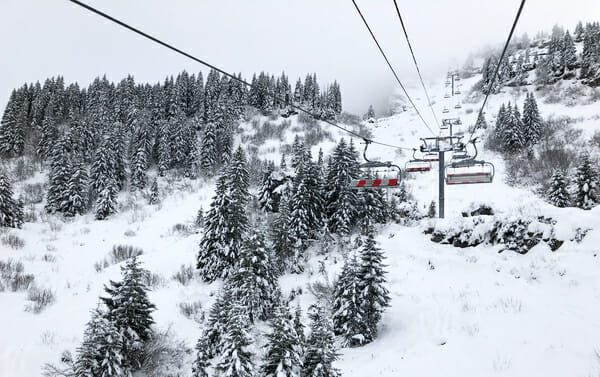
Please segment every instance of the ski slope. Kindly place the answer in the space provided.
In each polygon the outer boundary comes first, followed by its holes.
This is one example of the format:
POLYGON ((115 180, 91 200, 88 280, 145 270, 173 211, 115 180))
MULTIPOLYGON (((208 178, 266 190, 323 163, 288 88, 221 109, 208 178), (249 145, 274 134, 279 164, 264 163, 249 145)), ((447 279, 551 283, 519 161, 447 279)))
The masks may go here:
MULTIPOLYGON (((533 195, 528 189, 508 187, 504 182, 505 170, 501 158, 480 147, 481 156, 495 163, 497 175, 493 184, 446 186, 446 222, 458 221, 461 211, 473 202, 485 202, 504 214, 543 215, 555 219, 557 237, 566 241, 557 252, 552 251, 542 242, 525 255, 508 252, 498 253, 498 247, 482 246, 464 249, 434 243, 423 233, 427 220, 415 227, 389 225, 381 228, 378 240, 387 258, 391 306, 384 315, 379 338, 372 344, 358 348, 342 350, 337 366, 345 377, 382 376, 537 376, 556 377, 598 375, 600 371, 600 290, 600 247, 600 206, 591 211, 554 208, 533 195), (580 244, 570 240, 578 227, 593 228, 580 244)), ((207 285, 196 279, 185 286, 171 278, 182 265, 194 266, 200 234, 174 231, 175 224, 191 224, 201 206, 207 210, 214 187, 213 182, 185 181, 186 185, 174 183, 168 190, 163 181, 164 198, 159 206, 140 205, 123 209, 109 221, 94 221, 92 213, 68 221, 48 215, 34 223, 26 223, 23 229, 6 231, 25 239, 25 246, 17 251, 1 245, 0 259, 22 260, 26 273, 35 273, 37 285, 55 291, 56 302, 39 314, 24 311, 27 292, 0 292, 0 377, 39 376, 42 365, 47 362, 56 362, 64 349, 74 351, 81 341, 85 324, 105 284, 120 277, 119 264, 97 272, 93 264, 106 257, 114 244, 127 244, 142 248, 145 252, 140 258, 146 268, 164 280, 149 293, 158 310, 154 314, 157 327, 169 328, 192 348, 201 332, 199 324, 183 315, 178 304, 200 302, 203 310, 208 310, 221 283, 207 285)), ((304 275, 285 275, 280 281, 284 294, 301 287, 304 293, 296 298, 305 309, 316 300, 307 287, 317 281, 332 281, 343 266, 341 255, 313 256, 304 275), (327 267, 324 275, 317 271, 320 261, 327 267)), ((413 110, 378 120, 372 127, 373 139, 403 146, 418 147, 420 137, 429 136, 413 110)), ((437 199, 437 167, 428 173, 418 173, 407 182, 422 207, 437 199)), ((572 116, 584 117, 575 125, 588 131, 600 111, 597 106, 568 108, 560 105, 546 105, 539 101, 543 116, 571 111, 572 116)), ((410 154, 372 144, 368 156, 393 161, 402 166, 410 154)), ((260 149, 261 155, 279 162, 279 143, 269 139, 260 149)), ((491 97, 487 114, 495 114, 501 103, 515 100, 506 93, 491 97)), ((475 105, 464 105, 460 112, 465 127, 474 122, 477 112, 465 113, 475 105)), ((440 115, 444 88, 441 84, 430 89, 440 115)), ((253 347, 259 362, 263 340, 255 330, 256 343, 253 347)), ((325 140, 320 146, 328 154, 336 143, 325 140)), ((191 355, 183 375, 191 375, 191 355)), ((463 92, 476 81, 464 80, 463 92)), ((285 134, 287 144, 293 141, 294 133, 285 134)), ((420 98, 416 103, 425 110, 424 101, 420 98)), ((335 138, 342 136, 338 131, 331 131, 335 138)), ((293 116, 291 129, 298 125, 293 116)), ((318 146, 311 150, 316 157, 318 146)))

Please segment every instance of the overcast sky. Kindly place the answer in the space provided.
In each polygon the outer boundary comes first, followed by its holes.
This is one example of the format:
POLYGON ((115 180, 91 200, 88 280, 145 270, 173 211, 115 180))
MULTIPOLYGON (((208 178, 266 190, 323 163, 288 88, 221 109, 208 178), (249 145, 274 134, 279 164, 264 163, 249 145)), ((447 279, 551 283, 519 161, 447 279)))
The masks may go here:
MULTIPOLYGON (((136 26, 226 70, 250 76, 252 72, 264 70, 274 73, 284 70, 294 80, 308 72, 316 72, 322 85, 336 78, 341 83, 345 109, 362 114, 371 102, 380 110, 394 87, 393 78, 363 25, 350 0, 84 0, 106 12, 136 26)), ((204 70, 201 66, 137 36, 85 11, 66 0, 0 0, 0 108, 4 106, 12 89, 26 82, 42 81, 47 77, 61 73, 68 82, 77 81, 86 86, 94 77, 106 73, 114 82, 131 72, 138 81, 155 82, 184 69, 193 72, 204 70)), ((437 82, 449 66, 461 65, 468 53, 484 46, 501 44, 506 37, 520 0, 398 0, 423 74, 427 81, 437 82)), ((533 35, 540 30, 548 31, 557 22, 572 30, 578 20, 600 21, 600 0, 528 0, 516 33, 533 35)), ((391 0, 356 0, 403 80, 412 86, 417 77, 391 0)), ((420 96, 416 86, 409 90, 420 96)))

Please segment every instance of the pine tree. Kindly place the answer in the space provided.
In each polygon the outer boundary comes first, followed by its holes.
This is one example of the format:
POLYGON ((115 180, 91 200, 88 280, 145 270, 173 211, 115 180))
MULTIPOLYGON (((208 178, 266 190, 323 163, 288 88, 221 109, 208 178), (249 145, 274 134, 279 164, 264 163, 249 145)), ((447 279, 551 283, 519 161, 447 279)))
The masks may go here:
POLYGON ((575 42, 579 43, 583 41, 584 34, 584 30, 583 25, 581 21, 579 21, 576 26, 574 33, 575 38, 575 42))
POLYGON ((248 326, 248 319, 246 314, 244 308, 234 303, 229 313, 228 328, 223 340, 222 351, 218 362, 215 367, 218 376, 229 377, 250 377, 254 376, 254 366, 252 362, 252 354, 246 349, 252 342, 247 330, 248 326))
POLYGON ((117 196, 118 192, 116 183, 113 181, 107 182, 107 184, 100 192, 97 197, 95 205, 95 218, 98 220, 103 220, 113 214, 117 212, 117 196))
POLYGON ((66 137, 61 137, 54 146, 52 150, 52 155, 50 160, 49 185, 46 198, 45 210, 50 213, 60 212, 64 212, 66 203, 68 203, 68 184, 71 171, 71 166, 70 153, 66 137))
POLYGON ((71 173, 68 178, 65 196, 66 201, 63 205, 63 211, 67 217, 68 216, 82 215, 86 212, 88 205, 87 199, 88 189, 88 180, 87 169, 81 157, 75 157, 72 162, 71 167, 71 173))
POLYGON ((577 60, 577 52, 575 47, 574 42, 568 30, 565 34, 563 41, 563 49, 562 54, 563 64, 565 68, 569 70, 573 70, 576 66, 577 60))
POLYGON ((206 338, 203 334, 198 340, 195 348, 196 352, 196 357, 193 363, 192 370, 192 377, 209 377, 208 373, 208 369, 211 365, 210 360, 211 359, 209 349, 209 345, 206 338))
POLYGON ((278 301, 274 315, 270 322, 272 331, 267 336, 267 341, 265 357, 261 366, 261 375, 265 377, 300 377, 302 368, 302 351, 301 342, 293 323, 292 317, 287 306, 284 302, 278 301))
POLYGON ((598 190, 598 173, 593 165, 590 157, 588 154, 584 154, 581 159, 581 164, 578 166, 574 180, 575 186, 576 186, 575 199, 577 207, 589 210, 597 205, 600 201, 600 196, 598 190))
POLYGON ((302 377, 336 377, 340 376, 340 371, 333 367, 333 363, 338 357, 334 341, 334 335, 330 321, 324 309, 319 305, 312 305, 310 315, 311 323, 311 333, 308 339, 305 356, 302 377))
POLYGON ((0 171, 0 227, 6 227, 19 228, 22 226, 23 222, 22 214, 20 215, 17 201, 13 197, 13 193, 10 182, 7 176, 0 171))
POLYGON ((228 281, 226 281, 223 288, 219 293, 214 303, 209 310, 207 325, 203 334, 204 341, 206 348, 207 357, 212 358, 221 353, 221 348, 223 343, 223 339, 228 328, 229 319, 231 318, 230 313, 233 303, 233 293, 228 281))
POLYGON ((149 200, 149 204, 153 204, 151 205, 158 204, 160 201, 160 196, 158 184, 156 177, 153 181, 151 186, 149 200))
POLYGON ((120 377, 131 376, 131 371, 126 362, 124 352, 125 343, 123 334, 113 321, 107 318, 106 314, 97 309, 92 314, 92 318, 87 324, 82 345, 78 348, 78 352, 74 367, 74 376, 79 377, 120 377))
POLYGON ((375 119, 375 113, 374 109, 372 105, 369 105, 369 107, 367 113, 366 113, 364 118, 367 120, 371 119, 375 119))
POLYGON ((531 151, 533 147, 538 142, 541 135, 542 127, 542 121, 535 98, 532 93, 528 93, 526 97, 523 109, 522 125, 523 127, 523 134, 525 145, 531 151))
POLYGON ((317 234, 323 226, 322 216, 323 208, 323 201, 319 183, 318 167, 307 157, 298 163, 299 164, 293 186, 292 194, 288 203, 290 214, 289 230, 294 241, 302 251, 308 246, 307 241, 312 238, 315 238, 317 234))
POLYGON ((124 335, 123 353, 124 359, 124 364, 135 370, 140 368, 143 361, 142 344, 150 339, 152 332, 151 326, 154 322, 152 318, 152 312, 157 308, 150 301, 147 293, 148 289, 143 281, 145 272, 140 266, 140 262, 135 257, 128 260, 123 268, 121 267, 123 281, 117 282, 110 281, 110 286, 104 288, 109 297, 100 298, 108 308, 107 317, 124 335))
POLYGON ((279 272, 282 272, 286 270, 297 271, 302 271, 301 263, 293 258, 293 249, 294 241, 289 227, 290 223, 289 198, 289 194, 286 192, 282 193, 282 194, 279 206, 279 212, 272 225, 271 238, 273 245, 273 249, 275 254, 276 262, 279 272))
POLYGON ((198 211, 195 219, 195 223, 196 227, 200 228, 204 227, 204 213, 202 207, 200 207, 198 211))
POLYGON ((253 323, 257 320, 265 320, 271 317, 274 298, 274 293, 277 287, 276 277, 274 271, 271 252, 267 247, 263 236, 260 231, 253 231, 244 243, 239 262, 236 266, 236 270, 228 281, 232 290, 234 298, 238 304, 242 306, 248 315, 250 322, 253 323))
POLYGON ((551 184, 549 189, 547 193, 547 198, 550 203, 557 207, 561 208, 569 206, 571 202, 570 194, 569 194, 567 181, 564 175, 559 171, 555 171, 551 179, 551 184))
POLYGON ((333 326, 335 334, 342 337, 344 346, 358 346, 365 343, 366 323, 365 325, 361 305, 362 299, 360 290, 361 286, 359 275, 359 266, 355 254, 347 258, 342 271, 334 287, 333 318, 333 326))
POLYGON ((217 147, 216 132, 215 128, 214 123, 210 122, 205 126, 204 132, 204 136, 202 140, 201 151, 201 166, 207 175, 210 176, 214 175, 215 170, 217 166, 217 147))
POLYGON ((356 153, 351 143, 348 147, 343 138, 335 149, 328 170, 327 181, 327 185, 328 190, 325 195, 325 208, 329 221, 329 227, 332 232, 342 234, 349 234, 355 224, 357 217, 357 207, 358 199, 356 191, 352 190, 350 187, 351 180, 356 178, 358 173, 358 163, 356 159, 356 153))
POLYGON ((299 303, 298 303, 295 310, 294 315, 293 323, 295 332, 298 337, 299 343, 301 350, 301 354, 304 354, 304 348, 306 341, 304 330, 305 326, 302 322, 302 311, 299 303))
POLYGON ((437 213, 437 206, 435 201, 433 200, 432 200, 429 206, 428 211, 428 217, 431 218, 435 218, 437 213))
POLYGON ((368 343, 374 340, 377 335, 377 327, 384 310, 389 304, 390 299, 388 290, 384 286, 386 282, 383 260, 384 258, 383 254, 376 244, 372 229, 368 234, 360 251, 359 271, 361 306, 361 310, 363 314, 363 320, 365 325, 364 342, 368 343))

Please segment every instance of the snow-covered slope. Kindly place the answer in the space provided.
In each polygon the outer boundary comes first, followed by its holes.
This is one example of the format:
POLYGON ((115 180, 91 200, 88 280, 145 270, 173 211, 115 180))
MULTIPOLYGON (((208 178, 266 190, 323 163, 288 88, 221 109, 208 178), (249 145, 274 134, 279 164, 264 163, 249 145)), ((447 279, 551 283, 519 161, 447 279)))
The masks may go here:
MULTIPOLYGON (((504 167, 499 157, 482 149, 481 156, 496 163, 497 175, 493 184, 446 187, 446 222, 457 221, 461 211, 472 202, 490 202, 499 212, 547 216, 557 220, 556 234, 567 242, 554 253, 542 242, 526 255, 504 252, 499 255, 497 247, 484 246, 462 249, 433 243, 423 232, 424 224, 413 227, 390 225, 382 228, 378 240, 387 257, 389 287, 392 297, 391 306, 384 316, 379 338, 371 345, 342 351, 337 365, 347 377, 412 375, 416 376, 575 376, 594 375, 600 368, 595 351, 600 349, 600 259, 596 255, 600 241, 600 210, 559 209, 549 206, 526 189, 512 188, 503 183, 504 167), (577 227, 593 228, 580 244, 570 240, 577 227)), ((80 342, 89 313, 96 305, 104 284, 119 277, 119 265, 112 265, 98 272, 93 265, 107 255, 114 244, 126 244, 143 248, 143 266, 164 279, 149 295, 158 308, 153 317, 160 328, 169 327, 192 348, 200 333, 199 324, 180 313, 179 304, 200 302, 204 311, 210 307, 221 284, 207 285, 196 279, 185 286, 171 278, 183 265, 194 266, 200 234, 174 230, 175 224, 191 224, 199 207, 208 208, 213 189, 212 182, 196 181, 162 187, 165 198, 158 207, 141 204, 135 208, 129 206, 108 221, 94 221, 91 214, 69 221, 47 216, 18 230, 4 231, 24 238, 25 246, 17 251, 1 245, 0 260, 22 260, 26 273, 34 273, 37 286, 53 289, 57 301, 39 314, 24 311, 27 293, 0 292, 0 376, 38 376, 44 362, 55 362, 64 349, 74 350, 80 342)), ((379 120, 371 127, 375 140, 410 147, 418 147, 420 137, 430 136, 412 110, 379 120)), ((301 286, 304 293, 297 298, 305 310, 315 299, 306 286, 317 280, 332 280, 341 268, 341 259, 337 256, 327 258, 325 275, 317 272, 318 263, 325 256, 313 256, 304 275, 290 275, 280 278, 284 292, 301 286)), ((543 116, 554 114, 584 119, 575 126, 589 129, 597 126, 600 110, 597 105, 570 107, 539 102, 543 116)), ((436 168, 409 180, 413 195, 424 206, 437 198, 437 172, 436 168)), ((369 150, 370 156, 404 165, 410 153, 374 145, 369 150)), ((260 157, 279 161, 281 141, 270 139, 259 148, 260 157)), ((491 98, 486 114, 495 115, 500 104, 509 100, 522 103, 524 92, 517 99, 509 91, 491 98)), ((460 112, 465 128, 474 122, 478 104, 464 104, 460 112)), ((436 111, 442 113, 444 88, 442 84, 432 88, 436 111)), ((298 124, 293 116, 284 141, 290 144, 298 124)), ((325 139, 320 145, 328 154, 335 142, 325 139)), ((322 125, 336 141, 341 134, 322 125)), ((463 91, 475 82, 475 78, 463 81, 463 91)), ((252 135, 250 124, 241 126, 246 136, 252 135)), ((421 99, 416 101, 423 110, 425 102, 421 99)))

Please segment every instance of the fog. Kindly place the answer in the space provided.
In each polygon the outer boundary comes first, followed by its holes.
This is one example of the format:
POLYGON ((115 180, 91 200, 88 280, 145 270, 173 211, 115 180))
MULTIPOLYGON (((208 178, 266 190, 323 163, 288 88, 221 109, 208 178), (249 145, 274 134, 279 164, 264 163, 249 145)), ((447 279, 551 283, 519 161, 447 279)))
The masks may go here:
MULTIPOLYGON (((380 113, 395 87, 395 82, 350 0, 208 0, 198 1, 176 0, 87 0, 87 3, 169 42, 225 70, 249 76, 254 72, 263 70, 273 73, 284 71, 293 79, 315 71, 322 85, 337 78, 342 88, 344 107, 351 112, 363 113, 372 102, 380 113)), ((138 82, 157 82, 184 69, 191 72, 206 71, 203 67, 96 16, 65 0, 0 0, 0 45, 2 49, 0 84, 0 107, 4 106, 12 89, 26 82, 42 81, 49 76, 62 74, 67 82, 76 81, 86 86, 97 75, 105 74, 114 81, 132 73, 138 82)), ((400 0, 399 4, 426 82, 437 83, 448 68, 462 65, 468 53, 488 45, 499 45, 506 39, 520 0, 462 0, 448 1, 434 0, 412 1, 400 0)), ((392 0, 356 0, 409 90, 419 96, 416 75, 392 0)), ((530 0, 525 6, 517 33, 533 35, 540 30, 550 31, 556 22, 572 30, 578 21, 600 20, 600 2, 596 0, 572 0, 568 2, 553 0, 530 0)))

